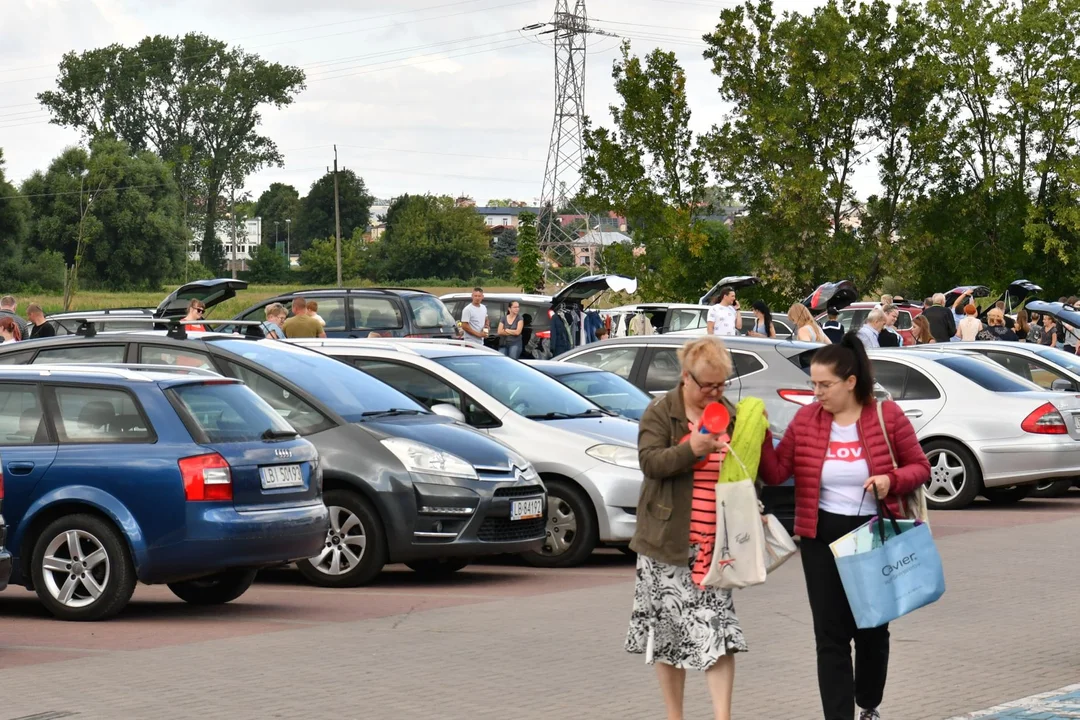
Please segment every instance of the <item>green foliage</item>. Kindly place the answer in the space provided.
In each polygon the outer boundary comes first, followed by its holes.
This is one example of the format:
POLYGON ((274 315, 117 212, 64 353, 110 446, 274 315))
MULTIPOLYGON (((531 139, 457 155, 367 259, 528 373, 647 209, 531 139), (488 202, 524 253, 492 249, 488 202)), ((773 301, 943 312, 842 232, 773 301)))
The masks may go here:
POLYGON ((4 279, 5 292, 27 294, 49 292, 60 292, 64 289, 65 269, 63 256, 55 251, 32 252, 24 249, 20 249, 4 258, 0 263, 0 274, 4 279))
MULTIPOLYGON (((300 266, 308 282, 331 285, 337 282, 336 239, 331 237, 324 240, 317 240, 307 249, 300 253, 300 266)), ((367 261, 367 248, 357 237, 342 239, 342 282, 363 276, 367 261)))
POLYGON ((4 248, 19 247, 25 241, 28 235, 32 210, 28 199, 20 196, 16 188, 6 180, 3 169, 4 162, 2 148, 0 148, 0 243, 4 248))
POLYGON ((184 261, 189 233, 183 222, 183 211, 178 190, 167 167, 157 156, 149 152, 132 153, 127 144, 116 140, 101 139, 94 142, 89 153, 81 148, 70 148, 52 162, 46 173, 37 172, 23 184, 23 193, 29 195, 34 214, 30 242, 35 252, 50 250, 61 254, 66 264, 74 268, 76 280, 82 271, 107 289, 159 288, 166 278, 174 276, 184 261))
MULTIPOLYGON (((329 172, 314 183, 307 196, 303 199, 298 221, 294 221, 292 247, 294 252, 298 252, 310 246, 313 240, 334 236, 336 231, 334 205, 334 188, 333 173, 329 172)), ((362 233, 368 224, 373 199, 368 193, 364 181, 351 170, 338 170, 338 196, 342 238, 350 238, 358 228, 362 233)))
MULTIPOLYGON (((288 282, 290 277, 290 263, 283 253, 268 244, 259 244, 251 254, 251 259, 248 264, 248 280, 253 283, 264 284, 276 284, 288 282)), ((336 278, 336 265, 335 267, 335 280, 336 278)))
POLYGON ((456 207, 452 198, 444 196, 414 196, 406 195, 394 200, 387 212, 387 229, 380 241, 372 246, 374 257, 373 268, 376 277, 394 280, 410 277, 470 278, 479 275, 491 260, 490 237, 482 219, 472 208, 456 207))
POLYGON ((543 290, 544 284, 544 272, 541 266, 541 257, 539 249, 536 225, 536 217, 530 213, 521 213, 519 217, 519 230, 516 243, 518 258, 514 271, 514 279, 525 293, 539 292, 543 290))
POLYGON ((273 246, 279 237, 282 244, 286 245, 290 233, 289 220, 296 224, 301 212, 302 203, 298 192, 291 184, 273 183, 259 197, 251 217, 262 217, 262 243, 273 246))

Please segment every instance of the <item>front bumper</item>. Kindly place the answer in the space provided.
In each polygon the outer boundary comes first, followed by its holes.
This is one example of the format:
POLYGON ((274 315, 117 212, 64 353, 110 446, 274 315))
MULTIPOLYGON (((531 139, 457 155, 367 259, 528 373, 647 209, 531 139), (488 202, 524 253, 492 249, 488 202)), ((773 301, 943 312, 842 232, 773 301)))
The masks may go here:
POLYGON ((632 539, 636 526, 636 509, 640 495, 643 478, 641 471, 606 463, 598 463, 573 479, 591 495, 597 509, 599 538, 602 543, 623 544, 632 539))
POLYGON ((412 490, 415 503, 412 538, 408 545, 398 548, 391 558, 391 562, 403 562, 428 558, 467 557, 524 552, 538 549, 545 538, 547 498, 545 489, 539 481, 531 482, 508 474, 478 481, 457 481, 453 484, 426 482, 421 476, 413 483, 412 490), (539 517, 512 519, 512 508, 519 503, 518 507, 539 508, 539 517))
POLYGON ((329 522, 327 507, 320 500, 306 505, 239 511, 228 504, 187 503, 186 536, 179 541, 147 548, 147 560, 136 569, 139 580, 146 583, 166 583, 208 575, 226 569, 267 567, 286 563, 316 555, 324 545, 329 522))
POLYGON ((1044 436, 1032 435, 1022 443, 984 445, 974 450, 982 470, 984 487, 991 488, 1033 483, 1050 478, 1080 476, 1080 442, 1066 436, 1044 436))

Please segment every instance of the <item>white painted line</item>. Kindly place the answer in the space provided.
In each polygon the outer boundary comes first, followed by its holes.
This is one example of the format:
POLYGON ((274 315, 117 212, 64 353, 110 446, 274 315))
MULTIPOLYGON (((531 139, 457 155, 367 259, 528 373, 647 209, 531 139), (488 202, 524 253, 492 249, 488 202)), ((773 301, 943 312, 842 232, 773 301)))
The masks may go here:
POLYGON ((1041 713, 1052 715, 1063 720, 1075 718, 1080 719, 1080 691, 1080 684, 1076 684, 1018 700, 988 709, 950 718, 949 720, 976 720, 980 718, 988 718, 998 714, 1018 710, 1023 710, 1033 715, 1041 713), (1066 699, 1062 696, 1074 696, 1066 699))

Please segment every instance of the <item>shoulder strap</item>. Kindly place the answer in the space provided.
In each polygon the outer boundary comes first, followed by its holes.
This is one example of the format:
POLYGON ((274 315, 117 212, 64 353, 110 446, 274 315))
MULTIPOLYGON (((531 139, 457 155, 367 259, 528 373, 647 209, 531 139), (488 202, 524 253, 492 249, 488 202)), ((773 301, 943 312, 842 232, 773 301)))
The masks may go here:
POLYGON ((881 429, 883 433, 887 448, 888 448, 893 467, 894 470, 898 467, 895 455, 889 438, 883 413, 883 403, 879 401, 876 403, 877 407, 877 413, 881 429))

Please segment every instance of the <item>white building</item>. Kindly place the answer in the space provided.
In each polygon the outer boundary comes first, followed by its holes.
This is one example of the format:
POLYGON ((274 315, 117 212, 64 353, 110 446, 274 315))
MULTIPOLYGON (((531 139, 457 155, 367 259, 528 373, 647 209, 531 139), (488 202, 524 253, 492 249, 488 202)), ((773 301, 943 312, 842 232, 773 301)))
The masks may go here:
MULTIPOLYGON (((237 270, 247 270, 251 254, 261 242, 262 232, 262 220, 260 216, 245 221, 243 228, 237 228, 235 260, 237 270)), ((231 272, 233 264, 232 232, 229 219, 218 220, 216 234, 218 240, 222 245, 224 257, 226 258, 226 269, 231 272)), ((191 260, 198 261, 200 258, 202 231, 201 227, 193 229, 194 238, 189 256, 191 260)))

